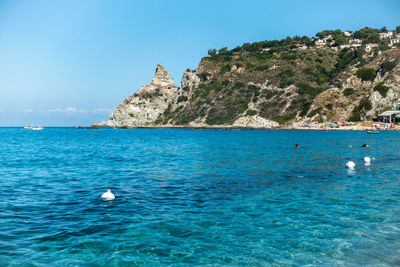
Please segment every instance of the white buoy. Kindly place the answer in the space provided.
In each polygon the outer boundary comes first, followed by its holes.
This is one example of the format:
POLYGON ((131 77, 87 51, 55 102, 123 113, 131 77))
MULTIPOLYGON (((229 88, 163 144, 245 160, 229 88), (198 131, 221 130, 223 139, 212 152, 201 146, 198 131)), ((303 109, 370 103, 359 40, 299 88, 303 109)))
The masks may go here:
POLYGON ((103 193, 101 196, 101 197, 104 201, 108 201, 116 199, 115 198, 114 194, 112 193, 110 189, 108 189, 107 192, 103 193))
POLYGON ((371 162, 371 158, 369 157, 364 157, 364 162, 366 163, 370 163, 371 162))
POLYGON ((354 168, 356 164, 352 161, 350 161, 346 163, 346 167, 350 169, 354 169, 354 168))

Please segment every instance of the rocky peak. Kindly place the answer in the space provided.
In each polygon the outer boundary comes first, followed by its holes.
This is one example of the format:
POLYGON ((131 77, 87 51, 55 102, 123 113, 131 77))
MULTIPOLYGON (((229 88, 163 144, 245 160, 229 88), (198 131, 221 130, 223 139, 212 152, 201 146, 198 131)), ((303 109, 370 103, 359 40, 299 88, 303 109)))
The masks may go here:
POLYGON ((176 87, 176 86, 173 79, 172 78, 165 69, 162 65, 157 65, 156 71, 151 83, 157 85, 164 87, 172 86, 176 87))

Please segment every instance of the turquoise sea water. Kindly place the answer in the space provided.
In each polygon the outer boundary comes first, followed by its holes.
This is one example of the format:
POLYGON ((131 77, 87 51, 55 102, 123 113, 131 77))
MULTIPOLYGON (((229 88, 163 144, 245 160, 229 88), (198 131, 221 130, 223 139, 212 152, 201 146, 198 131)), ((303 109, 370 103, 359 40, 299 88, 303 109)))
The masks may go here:
POLYGON ((48 128, 42 131, 34 131, 0 127, 0 265, 23 266, 95 265, 115 266, 148 265, 152 266, 169 265, 283 266, 294 265, 344 265, 349 266, 372 265, 391 266, 400 264, 400 132, 382 132, 376 136, 357 132, 220 130, 166 129, 139 129, 125 130, 115 129, 87 130, 63 128, 48 128), (114 201, 104 202, 99 197, 109 187, 117 197, 114 201), (349 159, 357 163, 355 171, 348 171, 344 166, 349 159), (363 156, 374 158, 370 166, 364 166, 363 156), (364 143, 370 144, 371 148, 361 148, 364 143), (300 144, 300 149, 294 149, 295 142, 300 144))

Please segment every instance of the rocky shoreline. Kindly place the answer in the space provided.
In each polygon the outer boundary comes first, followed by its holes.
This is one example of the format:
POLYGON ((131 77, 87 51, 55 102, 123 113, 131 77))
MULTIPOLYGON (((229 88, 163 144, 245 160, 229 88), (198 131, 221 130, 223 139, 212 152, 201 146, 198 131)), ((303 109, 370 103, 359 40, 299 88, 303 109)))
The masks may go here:
POLYGON ((293 127, 289 126, 263 127, 242 126, 232 125, 214 125, 216 126, 204 125, 181 126, 173 125, 166 125, 144 126, 123 126, 119 127, 113 126, 101 126, 79 127, 77 128, 86 129, 99 129, 103 128, 120 129, 160 129, 164 128, 169 129, 194 129, 205 130, 209 129, 232 130, 242 129, 255 130, 298 130, 321 131, 384 131, 400 131, 400 125, 392 125, 392 129, 390 124, 385 124, 381 123, 380 125, 386 125, 386 127, 382 126, 379 130, 378 128, 366 125, 364 124, 372 124, 375 122, 364 122, 362 123, 357 123, 353 125, 336 128, 326 127, 305 127, 297 126, 293 127))

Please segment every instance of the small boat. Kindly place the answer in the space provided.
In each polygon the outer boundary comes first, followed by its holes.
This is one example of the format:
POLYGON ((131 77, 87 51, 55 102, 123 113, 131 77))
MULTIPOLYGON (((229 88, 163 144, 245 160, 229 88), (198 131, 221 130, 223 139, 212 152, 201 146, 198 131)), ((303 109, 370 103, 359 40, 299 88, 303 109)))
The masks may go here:
POLYGON ((367 130, 366 133, 369 134, 379 134, 379 131, 367 130))
POLYGON ((33 127, 32 130, 42 130, 45 128, 41 126, 38 127, 33 127))
POLYGON ((23 129, 36 130, 42 130, 45 128, 41 126, 36 127, 32 126, 26 126, 22 128, 25 128, 23 129))

